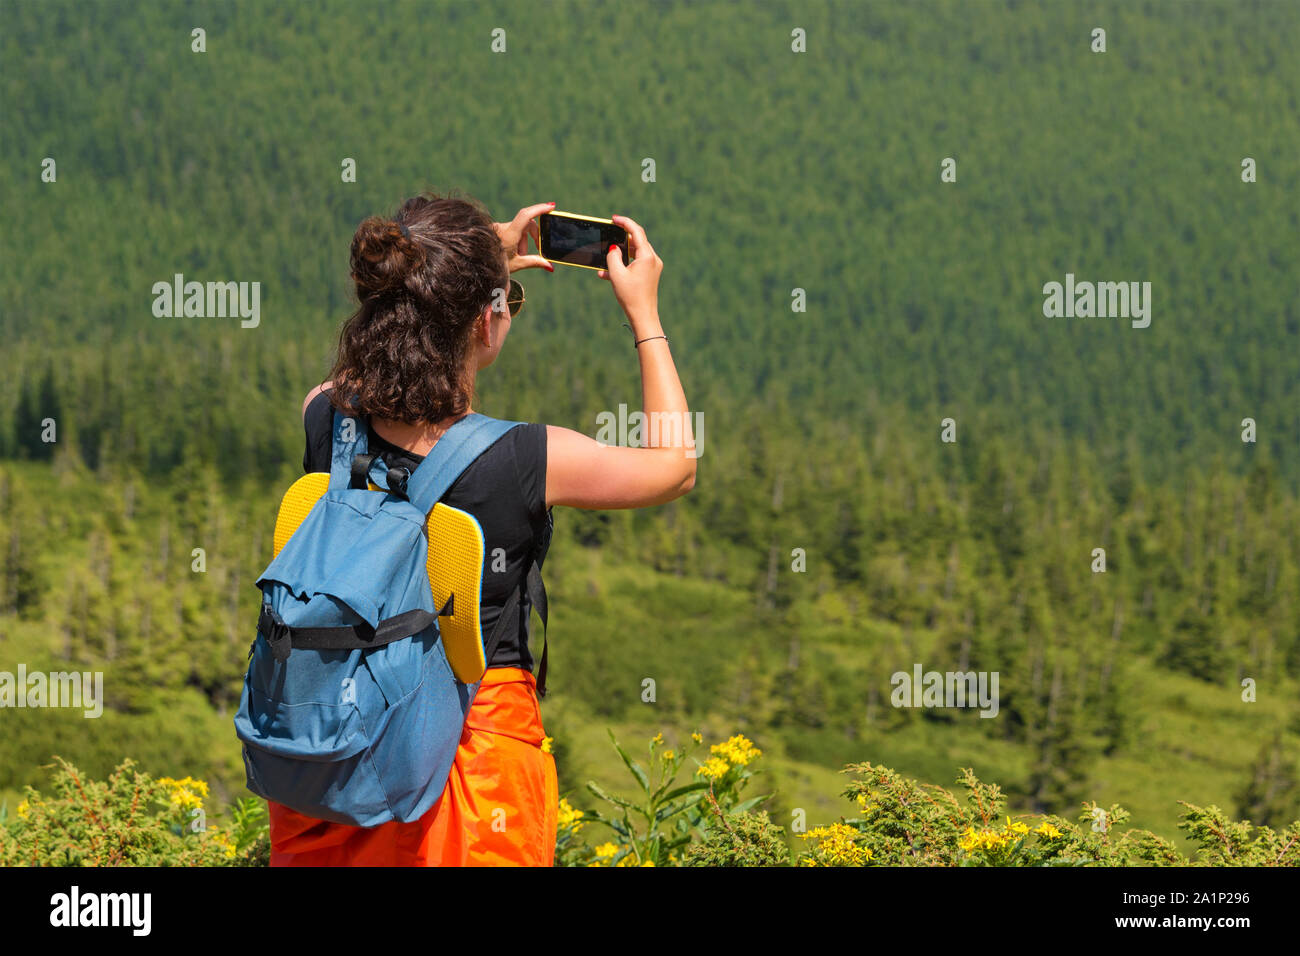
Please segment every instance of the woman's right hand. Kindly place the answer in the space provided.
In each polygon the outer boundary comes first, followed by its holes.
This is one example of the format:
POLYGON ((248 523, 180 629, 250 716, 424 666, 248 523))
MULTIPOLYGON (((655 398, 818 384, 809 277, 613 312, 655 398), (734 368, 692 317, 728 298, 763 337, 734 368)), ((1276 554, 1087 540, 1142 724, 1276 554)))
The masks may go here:
POLYGON ((658 323, 657 292, 659 278, 663 268, 663 261, 658 257, 640 225, 628 217, 616 215, 611 220, 626 229, 629 239, 629 251, 634 260, 629 264, 624 264, 619 247, 612 245, 607 251, 607 268, 598 272, 598 276, 611 282, 618 301, 634 327, 639 323, 658 323))

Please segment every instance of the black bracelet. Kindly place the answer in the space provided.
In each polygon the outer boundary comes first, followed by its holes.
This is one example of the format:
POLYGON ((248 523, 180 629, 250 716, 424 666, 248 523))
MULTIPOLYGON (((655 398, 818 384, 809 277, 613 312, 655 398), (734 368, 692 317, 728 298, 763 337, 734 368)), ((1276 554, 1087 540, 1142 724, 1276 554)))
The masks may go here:
POLYGON ((632 344, 633 350, 643 342, 652 342, 657 338, 662 338, 664 342, 668 341, 668 336, 648 336, 645 338, 637 338, 637 333, 632 331, 632 327, 626 323, 623 323, 623 327, 632 333, 633 340, 632 344))

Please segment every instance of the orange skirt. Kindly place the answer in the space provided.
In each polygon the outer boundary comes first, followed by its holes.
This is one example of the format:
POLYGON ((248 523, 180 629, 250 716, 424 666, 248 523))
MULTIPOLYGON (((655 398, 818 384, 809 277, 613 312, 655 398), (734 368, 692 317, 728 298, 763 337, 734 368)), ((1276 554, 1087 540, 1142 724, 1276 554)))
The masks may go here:
POLYGON ((510 667, 488 669, 470 709, 446 788, 436 804, 420 819, 405 823, 395 821, 367 829, 310 818, 273 802, 269 804, 271 866, 549 866, 553 864, 558 810, 558 788, 554 758, 541 749, 544 736, 534 676, 525 669, 510 667))

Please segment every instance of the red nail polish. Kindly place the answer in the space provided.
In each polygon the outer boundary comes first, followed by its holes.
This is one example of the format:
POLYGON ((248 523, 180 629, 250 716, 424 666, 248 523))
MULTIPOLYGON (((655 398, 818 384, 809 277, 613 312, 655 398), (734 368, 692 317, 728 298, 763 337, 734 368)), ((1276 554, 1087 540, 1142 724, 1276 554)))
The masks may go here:
POLYGON ((554 268, 552 265, 548 264, 547 263, 546 267, 549 272, 554 272, 554 268))
POLYGON ((619 247, 615 244, 611 244, 608 249, 607 253, 612 251, 618 248, 619 247))

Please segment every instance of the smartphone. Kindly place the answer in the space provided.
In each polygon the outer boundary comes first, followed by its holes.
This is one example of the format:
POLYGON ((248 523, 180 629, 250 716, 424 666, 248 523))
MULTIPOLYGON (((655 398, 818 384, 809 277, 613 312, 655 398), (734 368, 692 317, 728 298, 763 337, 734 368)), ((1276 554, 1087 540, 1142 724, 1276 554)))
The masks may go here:
POLYGON ((599 270, 606 267, 606 254, 610 244, 619 246, 625 263, 629 261, 628 235, 624 228, 613 223, 612 220, 558 211, 540 215, 540 254, 551 262, 599 270))

